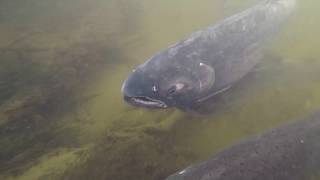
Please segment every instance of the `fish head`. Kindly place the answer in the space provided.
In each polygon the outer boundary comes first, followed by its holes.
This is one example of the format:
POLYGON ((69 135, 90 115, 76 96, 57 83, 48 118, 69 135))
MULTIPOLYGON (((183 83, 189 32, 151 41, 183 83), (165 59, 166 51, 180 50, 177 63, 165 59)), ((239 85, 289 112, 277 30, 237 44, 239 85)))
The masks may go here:
POLYGON ((128 78, 124 83, 122 87, 122 92, 124 95, 124 99, 132 105, 150 108, 161 108, 176 107, 180 108, 189 107, 200 97, 211 88, 214 82, 214 69, 211 67, 199 61, 181 61, 164 59, 157 57, 138 67, 128 78))

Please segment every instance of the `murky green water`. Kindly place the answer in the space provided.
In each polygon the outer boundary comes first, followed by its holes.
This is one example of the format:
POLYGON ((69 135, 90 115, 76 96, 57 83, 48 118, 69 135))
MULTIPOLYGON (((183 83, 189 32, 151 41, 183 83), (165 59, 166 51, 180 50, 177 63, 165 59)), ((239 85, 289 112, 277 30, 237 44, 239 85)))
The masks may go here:
POLYGON ((320 50, 320 40, 318 36, 320 25, 319 2, 315 0, 307 0, 299 1, 298 9, 281 33, 261 64, 240 83, 225 95, 204 107, 201 113, 184 113, 176 109, 162 110, 150 110, 133 108, 123 102, 120 90, 121 84, 135 66, 143 62, 156 52, 174 43, 192 32, 212 24, 229 15, 251 6, 256 1, 208 0, 199 1, 189 0, 47 0, 40 1, 32 0, 20 1, 0 0, 0 179, 19 179, 23 180, 52 179, 160 180, 177 170, 206 159, 227 146, 245 138, 305 115, 320 108, 320 50))

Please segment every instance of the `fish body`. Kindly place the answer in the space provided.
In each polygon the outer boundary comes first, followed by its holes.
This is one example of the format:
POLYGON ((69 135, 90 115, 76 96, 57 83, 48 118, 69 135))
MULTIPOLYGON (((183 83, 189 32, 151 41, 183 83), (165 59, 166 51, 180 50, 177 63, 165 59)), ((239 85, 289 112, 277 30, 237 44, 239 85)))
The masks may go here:
POLYGON ((249 139, 245 140, 222 151, 210 159, 197 165, 185 169, 165 179, 166 180, 303 180, 320 179, 320 112, 318 112, 300 122, 283 126, 249 139))
POLYGON ((136 69, 123 84, 122 90, 125 100, 132 104, 145 107, 162 108, 173 106, 182 108, 204 101, 213 96, 227 89, 244 76, 259 62, 263 50, 267 43, 276 34, 283 23, 291 13, 295 6, 295 0, 269 0, 264 1, 257 5, 242 12, 225 19, 218 23, 203 30, 194 33, 186 39, 181 41, 158 53, 136 69))

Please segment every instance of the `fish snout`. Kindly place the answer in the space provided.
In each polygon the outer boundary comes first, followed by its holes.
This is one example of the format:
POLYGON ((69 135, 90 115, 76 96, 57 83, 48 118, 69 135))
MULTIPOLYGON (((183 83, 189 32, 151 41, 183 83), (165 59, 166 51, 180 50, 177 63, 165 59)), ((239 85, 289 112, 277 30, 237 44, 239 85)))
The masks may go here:
POLYGON ((126 80, 125 80, 121 88, 121 91, 123 95, 124 100, 128 103, 132 105, 137 106, 149 108, 166 108, 169 106, 164 102, 155 97, 154 96, 154 87, 152 84, 142 77, 139 77, 139 76, 135 74, 131 76, 126 80))

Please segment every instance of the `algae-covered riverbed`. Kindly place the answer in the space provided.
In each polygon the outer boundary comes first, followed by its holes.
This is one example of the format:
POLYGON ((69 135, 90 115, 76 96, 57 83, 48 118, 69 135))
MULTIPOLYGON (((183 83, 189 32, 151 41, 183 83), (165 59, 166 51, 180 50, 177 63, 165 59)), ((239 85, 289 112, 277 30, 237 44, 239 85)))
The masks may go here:
POLYGON ((135 66, 141 63, 158 51, 174 43, 189 34, 216 22, 227 16, 252 5, 258 1, 248 0, 235 1, 213 0, 196 1, 192 0, 46 0, 41 1, 31 0, 20 1, 0 0, 0 157, 0 179, 9 180, 86 179, 107 180, 161 180, 177 170, 206 159, 226 147, 242 139, 303 116, 320 108, 320 69, 319 52, 320 40, 318 36, 320 25, 319 2, 314 0, 299 1, 297 9, 257 68, 227 93, 202 107, 199 112, 187 113, 175 109, 161 110, 150 110, 132 107, 124 103, 120 90, 122 83, 135 66))

